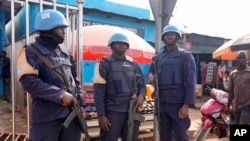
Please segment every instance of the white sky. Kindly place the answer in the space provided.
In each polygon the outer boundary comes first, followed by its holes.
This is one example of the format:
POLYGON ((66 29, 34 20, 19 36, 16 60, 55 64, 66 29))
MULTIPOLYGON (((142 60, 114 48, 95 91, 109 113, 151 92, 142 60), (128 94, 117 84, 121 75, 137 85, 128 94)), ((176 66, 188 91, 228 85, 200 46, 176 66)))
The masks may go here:
MULTIPOLYGON (((173 13, 173 17, 171 18, 170 23, 178 26, 184 30, 192 33, 196 33, 204 35, 227 38, 235 38, 242 35, 250 32, 250 0, 177 0, 177 3, 173 13), (184 29, 184 24, 187 28, 184 29)), ((117 2, 125 4, 134 6, 143 7, 150 9, 149 0, 108 0, 110 1, 117 2)))

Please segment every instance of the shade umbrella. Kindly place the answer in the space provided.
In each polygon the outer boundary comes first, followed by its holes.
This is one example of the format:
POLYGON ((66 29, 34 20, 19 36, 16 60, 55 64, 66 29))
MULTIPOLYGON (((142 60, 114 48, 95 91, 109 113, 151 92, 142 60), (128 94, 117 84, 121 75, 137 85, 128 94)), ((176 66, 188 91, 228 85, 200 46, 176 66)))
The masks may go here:
POLYGON ((108 41, 113 34, 117 32, 125 34, 128 38, 130 43, 130 48, 126 51, 126 55, 127 55, 133 58, 139 63, 151 63, 152 58, 155 54, 155 49, 148 43, 142 38, 133 32, 129 30, 114 26, 108 25, 93 25, 91 26, 87 26, 83 27, 83 47, 84 45, 83 52, 83 58, 89 60, 97 60, 102 59, 102 57, 106 56, 111 54, 111 50, 108 46, 108 41))
POLYGON ((246 34, 242 36, 241 36, 234 41, 231 46, 231 50, 233 51, 246 50, 250 50, 250 34, 246 34))
POLYGON ((231 46, 232 44, 235 40, 236 39, 231 39, 233 40, 230 40, 222 45, 216 50, 212 53, 212 57, 215 59, 228 60, 234 60, 236 56, 236 52, 234 52, 231 50, 231 46))

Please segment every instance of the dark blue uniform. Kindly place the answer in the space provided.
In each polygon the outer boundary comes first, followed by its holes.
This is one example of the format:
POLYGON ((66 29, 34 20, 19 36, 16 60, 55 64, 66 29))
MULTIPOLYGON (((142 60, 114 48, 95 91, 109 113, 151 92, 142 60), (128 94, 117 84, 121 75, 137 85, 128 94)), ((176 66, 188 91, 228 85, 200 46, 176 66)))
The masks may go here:
POLYGON ((5 51, 1 51, 1 54, 4 56, 0 56, 2 58, 0 58, 2 66, 2 74, 1 74, 3 81, 4 88, 3 91, 4 89, 4 94, 3 96, 4 100, 11 101, 11 91, 10 76, 10 59, 6 56, 6 52, 5 51))
POLYGON ((187 130, 190 126, 190 118, 181 119, 178 114, 179 110, 184 104, 193 105, 195 104, 195 97, 196 75, 196 67, 194 59, 191 53, 187 51, 176 46, 170 53, 167 49, 163 49, 155 56, 153 60, 155 63, 155 67, 152 65, 150 70, 153 71, 150 73, 157 73, 158 75, 159 96, 160 102, 160 121, 159 125, 161 141, 188 141, 189 139, 187 135, 187 130))
MULTIPOLYGON (((77 120, 73 121, 67 130, 62 125, 66 118, 69 114, 71 112, 71 108, 67 106, 63 106, 60 101, 62 97, 66 90, 63 84, 46 64, 44 64, 41 60, 30 48, 26 48, 24 52, 20 53, 18 56, 18 76, 23 88, 31 95, 32 101, 31 121, 32 125, 29 140, 34 141, 79 141, 81 133, 77 120)), ((37 37, 33 45, 35 47, 54 65, 62 64, 65 71, 66 77, 68 80, 69 84, 75 84, 76 88, 76 91, 78 95, 78 99, 82 106, 82 99, 80 95, 82 93, 81 88, 80 82, 77 77, 76 67, 76 63, 72 56, 70 55, 70 51, 65 47, 61 46, 57 46, 52 40, 45 40, 37 37)), ((61 70, 58 68, 59 72, 61 70)))
MULTIPOLYGON (((117 141, 118 138, 121 137, 123 141, 127 140, 126 139, 127 133, 127 125, 129 104, 131 99, 132 93, 127 83, 123 73, 121 69, 124 69, 128 75, 129 79, 132 85, 136 84, 137 88, 138 88, 137 95, 141 95, 145 96, 146 91, 142 72, 138 64, 134 62, 131 58, 127 56, 123 59, 118 59, 113 56, 108 56, 110 57, 105 58, 100 62, 99 67, 95 73, 94 88, 94 98, 97 112, 98 116, 106 116, 112 124, 109 131, 100 130, 100 136, 103 141, 117 141), (137 81, 137 83, 134 82, 137 81)), ((140 122, 135 121, 133 140, 137 140, 139 132, 139 128, 140 122)))

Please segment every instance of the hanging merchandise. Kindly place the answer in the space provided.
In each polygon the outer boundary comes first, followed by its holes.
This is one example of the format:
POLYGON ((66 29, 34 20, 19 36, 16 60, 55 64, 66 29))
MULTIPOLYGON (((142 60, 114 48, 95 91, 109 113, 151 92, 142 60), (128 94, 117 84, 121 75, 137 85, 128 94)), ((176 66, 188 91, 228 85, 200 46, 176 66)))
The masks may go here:
POLYGON ((202 64, 201 67, 201 83, 203 84, 207 84, 212 85, 216 84, 216 80, 218 69, 217 64, 214 62, 210 62, 207 64, 202 64))

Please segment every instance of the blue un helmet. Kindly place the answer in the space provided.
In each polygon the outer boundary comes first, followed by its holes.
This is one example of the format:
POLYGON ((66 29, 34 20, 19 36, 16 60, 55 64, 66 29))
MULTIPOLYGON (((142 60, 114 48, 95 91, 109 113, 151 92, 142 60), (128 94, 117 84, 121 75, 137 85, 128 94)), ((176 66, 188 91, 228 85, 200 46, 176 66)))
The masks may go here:
POLYGON ((68 24, 63 14, 56 10, 51 9, 47 9, 47 10, 42 11, 36 16, 35 23, 35 30, 42 31, 47 31, 60 26, 64 26, 67 27, 68 25, 68 24))
POLYGON ((115 42, 122 42, 127 44, 129 49, 129 41, 127 36, 121 33, 114 33, 110 38, 108 42, 108 46, 112 46, 112 43, 115 42))
POLYGON ((161 38, 163 41, 163 38, 165 34, 166 33, 170 32, 174 32, 178 35, 181 40, 182 36, 181 33, 179 29, 180 28, 175 27, 177 26, 172 25, 168 25, 164 27, 161 38))

